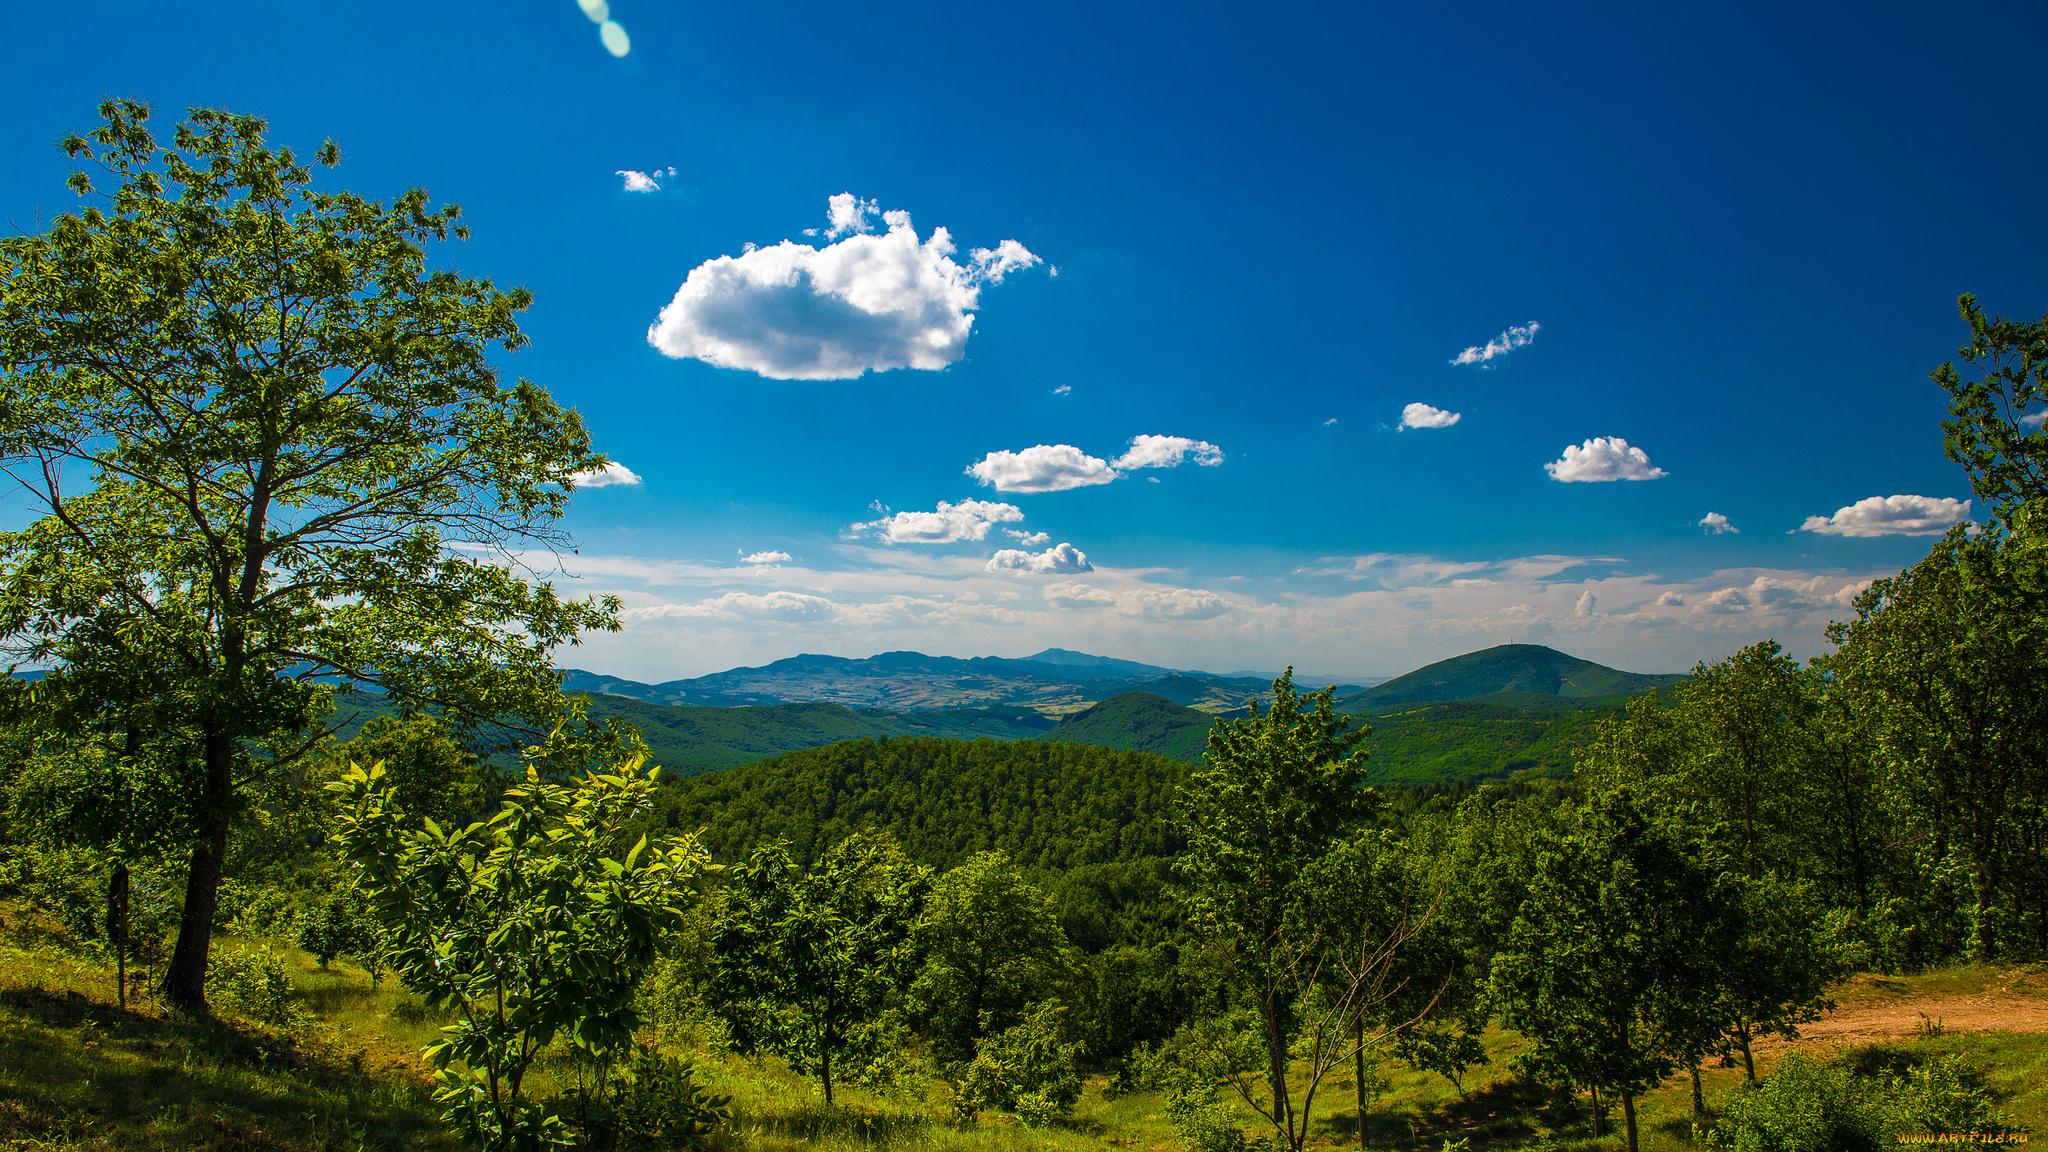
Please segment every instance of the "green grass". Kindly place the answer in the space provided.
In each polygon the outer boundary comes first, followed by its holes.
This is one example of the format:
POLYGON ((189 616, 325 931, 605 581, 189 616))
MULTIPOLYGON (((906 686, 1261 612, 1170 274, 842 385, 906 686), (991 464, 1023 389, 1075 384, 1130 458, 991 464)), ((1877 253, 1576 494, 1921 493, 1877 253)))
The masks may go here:
MULTIPOLYGON (((302 951, 268 945, 287 971, 305 1015, 293 1029, 267 1028, 239 1018, 206 1023, 179 1019, 143 991, 126 1008, 116 1007, 111 973, 92 950, 75 947, 45 917, 0 903, 0 1148, 317 1152, 457 1148, 428 1099, 429 1075, 418 1054, 441 1024, 402 990, 340 962, 324 970, 302 951)), ((890 1095, 844 1084, 826 1109, 815 1079, 796 1075, 778 1060, 739 1058, 714 1043, 715 1028, 684 1026, 664 1031, 666 1046, 695 1060, 700 1084, 732 1097, 733 1128, 719 1140, 721 1152, 868 1152, 899 1148, 949 1152, 1169 1152, 1182 1146, 1160 1096, 1146 1092, 1110 1099, 1102 1079, 1091 1081, 1070 1119, 1039 1129, 993 1114, 965 1127, 953 1122, 946 1086, 921 1080, 890 1095)), ((1511 1075, 1511 1062, 1525 1041, 1498 1027, 1483 1037, 1491 1062, 1468 1071, 1461 1091, 1443 1077, 1386 1061, 1379 1070, 1388 1083, 1365 1119, 1367 1145, 1390 1152, 1435 1152, 1449 1140, 1472 1148, 1620 1149, 1619 1107, 1610 1101, 1608 1134, 1594 1140, 1586 1095, 1560 1095, 1511 1075)), ((2035 1132, 2048 1131, 2048 1035, 1991 1031, 1940 1035, 1835 1053, 1836 1058, 1879 1068, 1959 1053, 1984 1072, 2014 1122, 2035 1132)), ((1988 993, 2048 994, 2048 977, 2038 968, 1959 965, 1909 977, 1858 976, 1837 988, 1843 1003, 1909 1003, 1922 998, 1988 993)), ((1648 1152, 1690 1152, 1691 1096, 1682 1072, 1637 1103, 1642 1146, 1648 1152)), ((1359 1146, 1353 1084, 1348 1068, 1324 1080, 1311 1111, 1311 1145, 1328 1148, 1359 1146)), ((588 1071, 566 1054, 554 1054, 528 1080, 537 1095, 567 1085, 588 1071)), ((1740 1069, 1711 1067, 1704 1071, 1705 1098, 1713 1110, 1741 1081, 1740 1069)), ((1236 1117, 1254 1139, 1270 1130, 1240 1102, 1236 1117)), ((264 942, 222 938, 222 950, 264 950, 264 942)))

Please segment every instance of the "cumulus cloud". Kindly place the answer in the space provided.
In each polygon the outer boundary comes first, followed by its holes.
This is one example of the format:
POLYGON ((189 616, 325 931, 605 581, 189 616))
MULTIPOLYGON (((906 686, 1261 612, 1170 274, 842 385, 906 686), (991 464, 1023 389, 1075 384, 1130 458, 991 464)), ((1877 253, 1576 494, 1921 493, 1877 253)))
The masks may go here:
POLYGON ((1004 533, 1015 539, 1026 548, 1032 548, 1048 543, 1050 539, 1049 534, 1041 531, 1035 532, 1028 532, 1017 529, 1004 529, 1004 533))
POLYGON ((1142 434, 1132 438, 1128 451, 1110 464, 1111 468, 1122 470, 1145 468, 1168 468, 1177 466, 1187 458, 1202 466, 1218 466, 1224 461, 1224 452, 1214 444, 1184 437, 1142 434))
POLYGON ((2048 420, 2048 409, 2038 412, 2020 417, 2020 424, 2036 429, 2041 429, 2048 420))
POLYGON ((1667 475, 1665 470, 1655 467, 1642 449, 1630 446, 1624 438, 1597 437, 1586 440, 1582 446, 1566 446, 1560 459, 1543 465, 1552 478, 1561 482, 1641 481, 1661 478, 1667 475))
POLYGON ((1764 614, 1789 615, 1824 610, 1841 610, 1851 606, 1856 595, 1869 585, 1869 581, 1843 582, 1838 578, 1819 576, 1803 581, 1757 576, 1749 584, 1719 588, 1699 597, 1690 609, 1691 613, 1702 615, 1764 614))
POLYGON ((650 173, 632 170, 620 170, 614 173, 624 178, 623 191, 643 193, 657 192, 661 189, 657 179, 661 172, 650 173))
POLYGON ((1593 592, 1589 590, 1583 592, 1577 601, 1574 610, 1575 617, 1581 619, 1589 619, 1594 615, 1597 604, 1597 598, 1593 592))
POLYGON ((1831 516, 1809 516, 1799 530, 1821 534, 1854 537, 1871 537, 1893 535, 1921 536, 1937 535, 1970 518, 1971 501, 1913 495, 1894 495, 1889 497, 1870 497, 1840 509, 1831 516))
POLYGON ((890 543, 944 544, 967 540, 979 541, 986 537, 992 525, 998 522, 1014 522, 1023 520, 1023 513, 1015 505, 966 499, 958 503, 938 502, 935 511, 895 512, 873 521, 853 524, 847 531, 856 533, 870 531, 890 543))
POLYGON ((1399 428, 1433 429, 1450 427, 1461 419, 1460 413, 1446 411, 1421 402, 1406 404, 1399 428))
POLYGON ((614 461, 607 463, 602 469, 593 469, 574 474, 572 478, 579 488, 596 488, 615 485, 642 485, 642 478, 622 464, 614 461))
POLYGON ((1014 549, 1004 549, 997 551, 985 567, 988 572, 1014 571, 1047 574, 1079 574, 1093 571, 1094 567, 1085 554, 1071 544, 1063 542, 1040 553, 1014 549))
POLYGON ((775 564, 792 560, 791 554, 779 551, 763 551, 743 556, 741 562, 746 564, 759 565, 775 564))
POLYGON ((1532 341, 1541 324, 1533 321, 1524 326, 1512 326, 1483 346, 1470 346, 1456 356, 1450 363, 1457 365, 1484 364, 1515 349, 1526 345, 1532 341))
POLYGON ((1724 534, 1740 534, 1740 529, 1734 526, 1727 516, 1717 512, 1710 511, 1695 525, 1703 528, 1707 534, 1713 535, 1724 534))
POLYGON ((1041 444, 1016 452, 1001 450, 988 453, 983 460, 967 467, 964 472, 984 484, 1006 492, 1048 492, 1109 483, 1122 476, 1109 462, 1089 455, 1070 445, 1047 445, 1041 444))
POLYGON ((829 236, 848 235, 821 248, 789 241, 707 261, 693 269, 648 333, 649 342, 671 358, 691 358, 776 379, 852 379, 866 372, 903 368, 939 370, 963 357, 981 288, 1041 260, 1013 239, 990 249, 973 249, 965 263, 954 259, 955 245, 943 226, 920 242, 907 212, 882 212, 887 231, 875 235, 866 230, 875 205, 844 192, 828 200, 829 236))
POLYGON ((1036 445, 1019 451, 1001 450, 988 453, 983 460, 970 465, 964 471, 981 483, 1006 492, 1050 492, 1111 483, 1132 470, 1150 468, 1172 468, 1189 459, 1202 466, 1217 466, 1225 459, 1222 449, 1211 443, 1184 437, 1144 434, 1132 438, 1128 450, 1113 462, 1094 457, 1071 445, 1036 445))

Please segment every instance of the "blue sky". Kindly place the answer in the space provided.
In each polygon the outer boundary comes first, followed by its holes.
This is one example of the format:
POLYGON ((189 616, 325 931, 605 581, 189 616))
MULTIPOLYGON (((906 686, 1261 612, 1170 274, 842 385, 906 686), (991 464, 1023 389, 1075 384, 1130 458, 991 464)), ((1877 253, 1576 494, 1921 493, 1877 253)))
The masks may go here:
POLYGON ((530 347, 503 363, 582 411, 602 449, 638 481, 585 487, 573 499, 573 588, 625 597, 626 628, 562 656, 565 663, 655 681, 808 652, 1024 655, 1054 645, 1181 667, 1387 675, 1495 642, 1539 642, 1632 670, 1679 670, 1769 634, 1810 655, 1860 583, 1914 561, 1971 493, 1939 445, 1943 397, 1926 377, 1963 339, 1953 299, 1965 290, 2007 316, 2048 309, 2040 44, 2048 15, 2039 5, 1707 5, 901 5, 590 3, 625 39, 570 0, 541 3, 15 7, 0 34, 0 212, 25 231, 72 204, 55 142, 108 95, 145 98, 165 121, 192 104, 261 114, 281 143, 344 146, 335 182, 382 197, 416 184, 463 206, 476 235, 436 260, 535 291, 530 347))

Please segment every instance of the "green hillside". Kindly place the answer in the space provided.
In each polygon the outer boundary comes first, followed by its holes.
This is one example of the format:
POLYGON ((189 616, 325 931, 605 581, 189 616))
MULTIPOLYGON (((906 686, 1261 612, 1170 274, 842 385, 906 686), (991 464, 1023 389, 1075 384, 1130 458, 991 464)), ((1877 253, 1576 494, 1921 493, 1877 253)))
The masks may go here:
POLYGON ((1502 645, 1440 661, 1338 701, 1340 705, 1355 711, 1375 711, 1398 704, 1466 700, 1507 692, 1566 698, 1586 698, 1631 694, 1654 690, 1686 679, 1683 675, 1630 673, 1603 666, 1539 645, 1502 645))
POLYGON ((590 697, 590 714, 602 718, 619 717, 638 727, 656 762, 673 775, 689 775, 742 765, 799 750, 876 737, 913 736, 1008 740, 1031 739, 1043 735, 1051 723, 1028 709, 964 709, 934 712, 893 713, 820 703, 717 707, 659 705, 622 697, 601 695, 590 697))
POLYGON ((1065 718, 1044 736, 1045 740, 1151 753, 1186 762, 1200 762, 1214 716, 1150 692, 1131 692, 1111 698, 1065 718))
POLYGON ((1028 866, 1058 870, 1176 854, 1182 845, 1165 818, 1188 765, 1156 755, 1049 741, 956 740, 908 737, 850 741, 672 782, 663 788, 650 819, 679 828, 704 828, 707 844, 721 859, 739 859, 760 842, 784 837, 801 860, 858 828, 887 828, 913 857, 937 867, 951 867, 975 852, 1000 848, 1028 866))
MULTIPOLYGON (((1628 694, 1567 699, 1530 693, 1500 693, 1499 698, 1408 706, 1376 714, 1350 713, 1374 728, 1364 747, 1371 755, 1372 780, 1407 786, 1513 776, 1561 776, 1571 773, 1574 752, 1589 741, 1599 721, 1623 705, 1628 694)), ((1043 739, 1155 753, 1191 763, 1200 761, 1214 716, 1141 691, 1113 698, 1061 722, 1043 739)))

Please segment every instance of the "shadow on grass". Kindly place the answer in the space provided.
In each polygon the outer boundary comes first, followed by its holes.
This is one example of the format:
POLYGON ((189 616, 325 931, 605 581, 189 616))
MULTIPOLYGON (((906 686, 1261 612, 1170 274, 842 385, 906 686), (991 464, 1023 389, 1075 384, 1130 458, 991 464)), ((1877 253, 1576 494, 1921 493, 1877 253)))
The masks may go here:
MULTIPOLYGON (((1427 1110, 1410 1113, 1372 1113, 1367 1116, 1365 1137, 1371 1147, 1438 1148, 1444 1141, 1470 1140, 1474 1147, 1524 1140, 1537 1134, 1539 1123, 1559 1137, 1591 1132, 1587 1114, 1567 1093, 1519 1077, 1495 1082, 1427 1110)), ((1356 1138, 1357 1128, 1355 1113, 1345 1112, 1332 1116, 1327 1129, 1334 1135, 1356 1138)))
POLYGON ((323 1053, 304 1051, 297 1040, 217 1020, 177 1021, 122 1009, 79 994, 18 987, 0 991, 0 1040, 8 1055, 0 1064, 0 1133, 39 1140, 77 1140, 90 1131, 99 1142, 83 1146, 257 1150, 337 1146, 432 1147, 443 1143, 437 1118, 421 1090, 370 1079, 323 1053))

